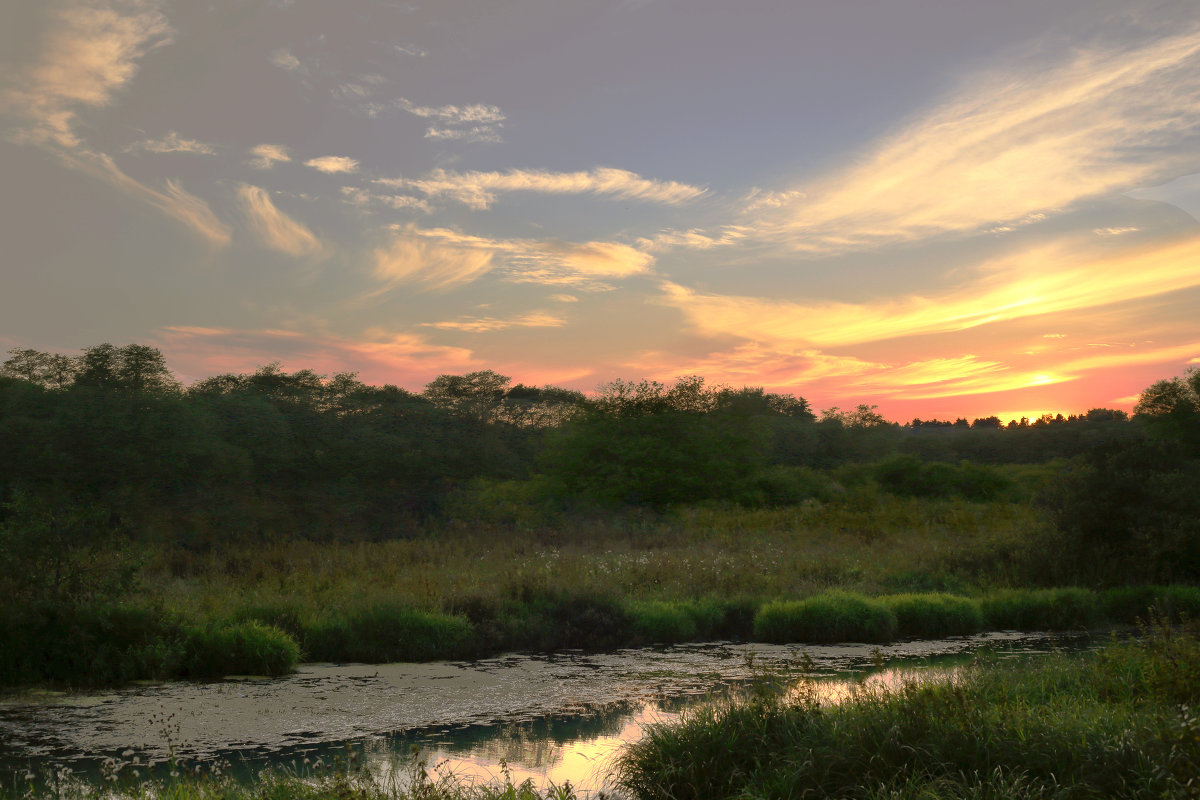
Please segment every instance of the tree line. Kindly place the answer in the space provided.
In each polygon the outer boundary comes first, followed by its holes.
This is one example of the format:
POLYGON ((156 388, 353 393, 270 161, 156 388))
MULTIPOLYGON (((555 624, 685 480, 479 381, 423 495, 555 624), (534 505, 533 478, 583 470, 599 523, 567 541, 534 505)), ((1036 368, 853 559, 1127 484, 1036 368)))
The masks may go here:
POLYGON ((100 527, 197 548, 249 537, 373 538, 408 535, 449 510, 464 487, 480 481, 523 481, 536 486, 539 502, 663 507, 678 503, 725 501, 749 505, 792 502, 812 493, 813 472, 875 462, 874 479, 898 492, 934 494, 957 485, 964 496, 988 498, 990 476, 977 465, 1041 463, 1054 459, 1076 459, 1051 504, 1064 530, 1075 526, 1077 539, 1108 542, 1112 519, 1127 519, 1121 539, 1133 547, 1145 526, 1169 526, 1180 541, 1194 534, 1186 516, 1195 504, 1178 486, 1194 477, 1200 445, 1200 377, 1196 371, 1149 386, 1132 417, 1110 408, 1001 426, 999 419, 888 423, 871 404, 816 413, 802 397, 709 385, 699 376, 684 377, 669 385, 654 381, 612 381, 591 396, 554 386, 526 386, 490 370, 436 377, 419 392, 362 383, 354 373, 287 372, 272 363, 246 374, 221 374, 183 386, 153 346, 101 344, 73 356, 13 349, 0 371, 0 525, 68 531, 100 527))

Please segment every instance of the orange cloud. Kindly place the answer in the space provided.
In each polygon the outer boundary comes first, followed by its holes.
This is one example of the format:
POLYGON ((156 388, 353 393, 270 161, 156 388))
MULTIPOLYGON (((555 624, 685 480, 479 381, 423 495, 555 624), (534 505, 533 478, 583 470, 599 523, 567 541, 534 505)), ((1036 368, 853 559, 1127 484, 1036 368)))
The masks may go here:
POLYGON ((665 283, 661 302, 682 312, 695 330, 707 334, 731 334, 758 341, 826 347, 849 345, 913 335, 960 331, 990 323, 1093 307, 1169 292, 1200 285, 1200 236, 1179 242, 1124 251, 1113 256, 1090 259, 1080 255, 1081 244, 1069 243, 1046 245, 984 264, 976 271, 983 276, 974 282, 933 296, 912 295, 895 299, 850 303, 804 303, 762 298, 702 294, 676 284, 665 283))

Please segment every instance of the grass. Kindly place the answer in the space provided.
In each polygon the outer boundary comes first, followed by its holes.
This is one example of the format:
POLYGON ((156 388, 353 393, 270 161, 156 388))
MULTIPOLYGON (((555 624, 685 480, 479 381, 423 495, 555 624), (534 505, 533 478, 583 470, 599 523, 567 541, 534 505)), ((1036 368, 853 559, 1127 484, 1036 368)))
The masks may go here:
POLYGON ((725 638, 823 642, 954 635, 987 628, 1068 629, 1131 621, 1152 605, 1200 616, 1200 590, 1179 587, 1109 590, 1028 588, 1055 577, 1038 571, 1054 560, 1049 531, 1036 509, 1024 503, 898 497, 876 491, 868 481, 845 491, 837 502, 808 501, 783 508, 747 509, 714 505, 683 507, 662 514, 634 511, 587 516, 504 519, 505 505, 490 522, 451 521, 418 537, 374 542, 266 541, 203 552, 168 547, 144 553, 139 595, 122 604, 8 609, 0 634, 0 685, 106 685, 142 678, 284 671, 294 644, 300 659, 338 661, 421 660, 470 657, 509 650, 608 649, 634 645, 725 638), (227 632, 244 629, 246 641, 272 640, 275 656, 227 632), (222 663, 213 648, 242 654, 222 663), (260 626, 252 636, 244 622, 260 626))
POLYGON ((1158 623, 1143 643, 1112 644, 1098 653, 1050 656, 1038 661, 977 663, 957 674, 930 681, 911 681, 895 690, 861 687, 839 705, 823 703, 816 692, 801 690, 786 696, 755 694, 750 699, 703 706, 686 714, 680 723, 652 726, 644 739, 628 747, 619 761, 620 785, 638 800, 753 797, 954 798, 1195 797, 1195 776, 1200 773, 1200 719, 1192 709, 1200 694, 1200 628, 1179 631, 1158 623))
POLYGON ((887 604, 855 594, 843 592, 829 592, 801 601, 778 601, 765 604, 754 617, 753 626, 754 638, 760 641, 783 644, 797 642, 819 643, 862 642, 884 643, 894 640, 898 631, 896 615, 887 604))

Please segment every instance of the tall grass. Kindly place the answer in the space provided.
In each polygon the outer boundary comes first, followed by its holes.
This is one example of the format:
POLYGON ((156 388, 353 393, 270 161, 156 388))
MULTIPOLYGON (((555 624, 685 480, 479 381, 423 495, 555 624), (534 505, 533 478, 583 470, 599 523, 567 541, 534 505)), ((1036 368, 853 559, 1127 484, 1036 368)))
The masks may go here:
POLYGON ((620 786, 632 797, 718 800, 737 797, 883 797, 904 798, 1021 797, 1192 798, 1200 768, 1200 720, 1190 708, 1200 693, 1200 631, 1179 632, 1159 626, 1145 643, 1113 645, 1097 654, 1051 656, 1035 663, 1007 661, 975 664, 957 675, 927 682, 913 681, 895 690, 860 688, 838 706, 825 705, 814 691, 710 705, 686 714, 680 723, 652 726, 643 740, 628 747, 619 761, 620 786))
POLYGON ((970 598, 940 593, 924 594, 903 594, 880 598, 896 617, 899 633, 903 636, 917 638, 938 638, 978 633, 985 628, 984 616, 978 602, 970 598))
POLYGON ((800 601, 779 601, 765 604, 754 617, 754 636, 761 641, 776 643, 808 642, 813 643, 863 642, 889 642, 897 636, 897 617, 886 604, 859 595, 843 592, 830 592, 800 601))

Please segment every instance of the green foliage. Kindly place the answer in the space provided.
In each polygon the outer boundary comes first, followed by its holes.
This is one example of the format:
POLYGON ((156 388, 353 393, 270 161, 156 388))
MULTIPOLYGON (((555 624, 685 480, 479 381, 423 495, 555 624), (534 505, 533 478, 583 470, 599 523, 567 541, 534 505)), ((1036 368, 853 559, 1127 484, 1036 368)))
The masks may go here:
POLYGON ((177 674, 181 652, 179 644, 182 628, 178 620, 157 610, 143 606, 107 605, 68 608, 43 604, 4 608, 5 624, 0 627, 0 685, 61 684, 92 686, 117 684, 135 679, 166 677, 177 674))
POLYGON ((887 596, 879 599, 896 615, 899 635, 930 639, 978 633, 984 629, 985 621, 978 602, 969 598, 941 593, 928 594, 907 594, 887 596))
POLYGON ((1081 458, 1040 497, 1060 535, 1057 545, 1072 571, 1081 578, 1108 583, 1135 581, 1200 581, 1200 491, 1200 459, 1189 453, 1184 444, 1171 438, 1100 447, 1081 458))
POLYGON ((363 606, 342 609, 316 621, 305 631, 304 646, 308 657, 323 661, 351 661, 375 663, 459 658, 470 655, 475 644, 471 623, 465 617, 417 610, 395 602, 380 601, 363 606))
POLYGON ((937 497, 960 496, 973 501, 995 500, 1007 496, 1014 488, 1010 480, 999 470, 993 467, 966 462, 956 465, 936 462, 928 463, 912 455, 897 455, 876 464, 873 469, 873 477, 884 490, 901 496, 922 497, 937 497))
POLYGON ((742 505, 754 507, 767 506, 775 507, 795 505, 810 500, 825 502, 837 499, 845 493, 843 487, 826 474, 808 467, 775 465, 759 469, 743 483, 737 499, 742 505))
POLYGON ((188 628, 184 634, 180 670, 183 675, 193 678, 219 678, 226 675, 243 674, 277 676, 291 672, 300 661, 300 647, 293 638, 281 630, 252 621, 225 624, 215 623, 188 628))
POLYGON ((760 608, 754 619, 753 628, 756 640, 777 643, 809 642, 814 643, 864 642, 889 642, 897 636, 897 618, 893 611, 884 603, 859 595, 843 592, 830 592, 800 601, 778 601, 769 603, 760 608))
POLYGON ((893 690, 857 689, 836 705, 823 703, 813 684, 786 696, 771 695, 701 707, 678 722, 656 725, 621 754, 618 769, 619 787, 634 798, 712 799, 756 797, 1021 798, 1075 797, 1190 798, 1200 761, 1200 725, 1189 709, 1200 688, 1200 641, 1195 630, 1181 632, 1158 626, 1144 644, 1111 645, 1099 654, 1047 656, 1034 663, 1010 661, 975 664, 950 679, 909 682, 893 690))
POLYGON ((107 602, 118 599, 135 587, 139 564, 127 538, 113 522, 108 509, 79 503, 70 499, 42 498, 20 492, 4 507, 0 522, 0 592, 10 603, 65 605, 107 602))
POLYGON ((630 604, 625 608, 629 617, 631 631, 635 637, 649 644, 669 644, 694 640, 698 631, 698 626, 689 608, 682 604, 663 601, 644 601, 630 604))
POLYGON ((1154 616, 1176 623, 1186 619, 1200 620, 1200 587, 1179 585, 1166 586, 1126 586, 1107 588, 1099 594, 1103 616, 1112 622, 1133 623, 1139 619, 1146 620, 1154 616))
POLYGON ((983 596, 980 600, 981 610, 989 628, 996 630, 1007 629, 1029 631, 1062 631, 1094 628, 1104 620, 1100 596, 1088 589, 1070 587, 1066 588, 1036 590, 1024 589, 1003 590, 983 596))

